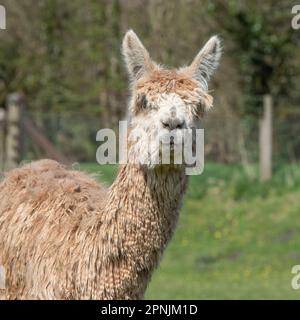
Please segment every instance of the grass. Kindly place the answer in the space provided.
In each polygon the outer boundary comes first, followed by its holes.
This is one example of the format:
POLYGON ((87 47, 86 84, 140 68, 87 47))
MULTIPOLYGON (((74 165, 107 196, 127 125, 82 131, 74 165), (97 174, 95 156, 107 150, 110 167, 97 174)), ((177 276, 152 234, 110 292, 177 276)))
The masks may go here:
MULTIPOLYGON (((155 272, 145 297, 151 299, 300 299, 300 290, 291 289, 291 281, 293 276, 291 272, 292 266, 300 263, 300 168, 291 166, 282 165, 277 167, 273 179, 267 183, 259 183, 257 177, 257 168, 251 168, 252 173, 249 177, 241 167, 235 166, 214 164, 210 163, 206 165, 204 172, 201 176, 192 176, 177 229, 173 238, 165 253, 159 268, 155 272)), ((116 173, 116 167, 111 166, 83 165, 81 169, 91 172, 103 172, 102 180, 111 183, 116 173)))

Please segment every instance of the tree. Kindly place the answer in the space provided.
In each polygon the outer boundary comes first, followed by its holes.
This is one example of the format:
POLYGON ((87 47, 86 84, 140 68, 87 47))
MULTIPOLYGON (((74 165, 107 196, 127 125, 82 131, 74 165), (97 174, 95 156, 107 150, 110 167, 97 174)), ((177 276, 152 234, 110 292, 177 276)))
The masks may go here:
POLYGON ((219 0, 212 6, 211 11, 215 16, 225 34, 233 39, 234 45, 234 49, 232 53, 239 66, 243 85, 245 106, 243 112, 247 116, 252 116, 259 118, 260 138, 260 158, 261 180, 266 180, 271 177, 272 131, 271 119, 272 115, 272 102, 273 98, 280 94, 288 94, 293 85, 294 77, 296 71, 295 46, 297 41, 297 36, 290 25, 290 4, 280 1, 248 1, 230 1, 226 2, 219 0), (277 10, 272 10, 275 6, 277 10))

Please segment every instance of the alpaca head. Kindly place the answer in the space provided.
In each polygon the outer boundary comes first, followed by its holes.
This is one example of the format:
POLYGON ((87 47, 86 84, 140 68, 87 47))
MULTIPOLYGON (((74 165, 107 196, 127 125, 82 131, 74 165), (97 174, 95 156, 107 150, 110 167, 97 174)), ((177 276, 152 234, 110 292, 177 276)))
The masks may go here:
POLYGON ((151 167, 161 164, 161 158, 164 150, 170 151, 170 165, 172 156, 178 150, 182 153, 182 149, 176 149, 176 145, 183 144, 183 133, 190 129, 198 128, 200 120, 206 112, 212 107, 213 99, 208 92, 208 80, 217 67, 221 53, 220 41, 216 35, 212 37, 199 52, 189 66, 176 69, 167 69, 155 63, 135 33, 131 29, 124 37, 122 49, 131 82, 131 98, 129 108, 131 118, 129 136, 129 161, 140 162, 151 167))

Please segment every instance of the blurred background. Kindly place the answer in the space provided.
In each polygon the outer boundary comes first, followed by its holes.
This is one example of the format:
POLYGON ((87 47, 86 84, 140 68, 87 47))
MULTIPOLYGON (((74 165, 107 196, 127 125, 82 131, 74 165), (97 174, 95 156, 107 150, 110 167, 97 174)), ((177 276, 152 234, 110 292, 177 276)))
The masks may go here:
POLYGON ((98 166, 94 157, 97 149, 96 132, 101 128, 117 128, 119 120, 125 119, 129 94, 127 77, 120 50, 123 34, 130 28, 134 29, 149 51, 153 59, 168 66, 175 67, 190 63, 198 51, 211 35, 218 34, 223 39, 224 53, 220 66, 210 86, 215 103, 213 109, 203 121, 205 132, 205 167, 203 175, 192 177, 176 233, 146 294, 148 299, 223 299, 300 298, 300 292, 291 287, 291 268, 300 262, 300 93, 298 87, 300 76, 300 31, 292 27, 294 1, 272 0, 260 1, 156 0, 38 0, 1 0, 1 4, 6 8, 7 30, 0 30, 0 160, 1 172, 24 162, 47 157, 67 163, 78 163, 75 168, 94 173, 102 173, 102 177, 109 185, 117 172, 116 166, 98 166))

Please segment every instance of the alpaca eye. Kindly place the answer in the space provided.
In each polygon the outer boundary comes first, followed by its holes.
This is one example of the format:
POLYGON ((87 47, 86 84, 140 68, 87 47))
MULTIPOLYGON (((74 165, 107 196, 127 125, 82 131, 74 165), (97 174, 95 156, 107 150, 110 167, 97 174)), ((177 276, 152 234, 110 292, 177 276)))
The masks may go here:
POLYGON ((139 97, 139 105, 141 109, 146 109, 148 104, 147 101, 147 99, 145 95, 143 95, 139 97))
POLYGON ((169 128, 169 124, 164 122, 162 122, 163 129, 164 128, 169 128))
POLYGON ((197 112, 196 112, 198 117, 201 118, 204 116, 205 110, 205 106, 204 106, 202 101, 200 102, 196 105, 196 108, 197 112))

